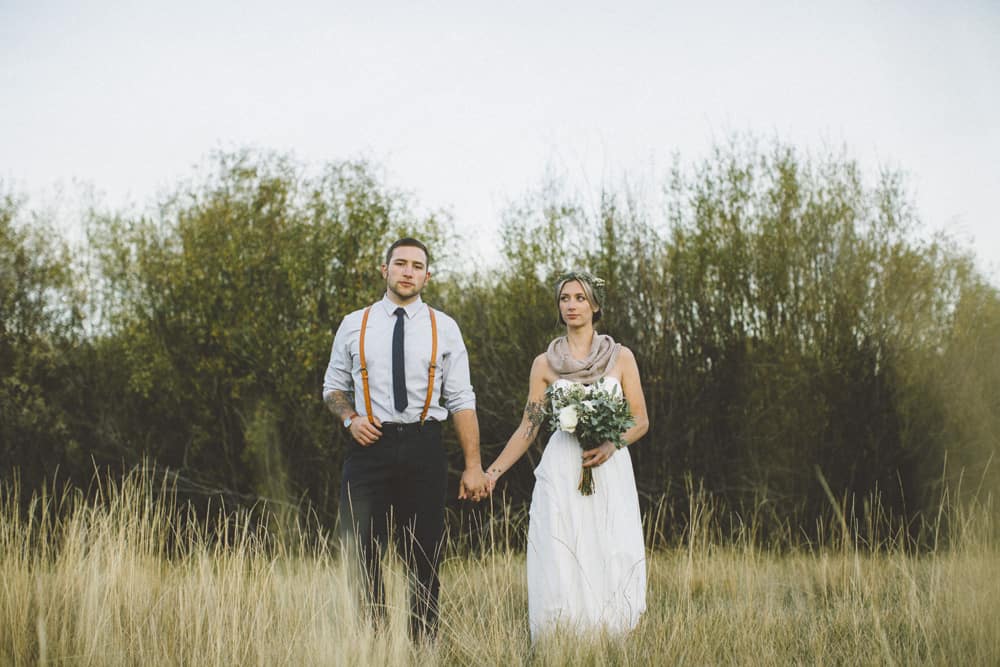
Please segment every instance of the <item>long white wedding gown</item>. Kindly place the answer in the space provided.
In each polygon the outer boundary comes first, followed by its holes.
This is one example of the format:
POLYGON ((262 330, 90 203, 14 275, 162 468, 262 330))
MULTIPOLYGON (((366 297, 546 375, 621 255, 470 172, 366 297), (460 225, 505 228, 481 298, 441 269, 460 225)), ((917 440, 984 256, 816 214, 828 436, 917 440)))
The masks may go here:
MULTIPOLYGON (((595 493, 586 497, 579 492, 582 449, 576 437, 563 431, 555 431, 547 444, 535 473, 536 479, 530 509, 527 555, 529 624, 532 640, 557 627, 572 631, 603 630, 613 633, 624 633, 634 629, 646 607, 646 564, 639 506, 629 448, 620 449, 607 461, 593 470, 595 493)), ((613 383, 612 390, 622 392, 618 380, 603 377, 600 382, 613 383)))

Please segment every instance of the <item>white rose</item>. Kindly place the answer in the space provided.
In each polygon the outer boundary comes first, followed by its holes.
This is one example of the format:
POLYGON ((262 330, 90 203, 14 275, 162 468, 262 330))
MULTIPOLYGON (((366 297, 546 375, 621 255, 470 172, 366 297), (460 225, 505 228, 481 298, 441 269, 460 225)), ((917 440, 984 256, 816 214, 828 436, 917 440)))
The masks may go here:
POLYGON ((559 412, 559 421, 560 429, 569 433, 573 433, 577 425, 578 419, 577 411, 575 406, 571 405, 562 408, 559 412))

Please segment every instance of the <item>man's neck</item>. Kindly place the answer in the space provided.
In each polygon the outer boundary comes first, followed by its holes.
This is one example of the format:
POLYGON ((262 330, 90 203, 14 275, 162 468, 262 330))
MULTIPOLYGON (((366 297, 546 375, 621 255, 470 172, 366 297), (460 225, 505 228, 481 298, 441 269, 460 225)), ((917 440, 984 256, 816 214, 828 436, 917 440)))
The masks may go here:
POLYGON ((398 295, 391 291, 387 291, 385 294, 386 298, 395 305, 399 306, 404 308, 420 299, 419 293, 408 299, 401 299, 398 295))

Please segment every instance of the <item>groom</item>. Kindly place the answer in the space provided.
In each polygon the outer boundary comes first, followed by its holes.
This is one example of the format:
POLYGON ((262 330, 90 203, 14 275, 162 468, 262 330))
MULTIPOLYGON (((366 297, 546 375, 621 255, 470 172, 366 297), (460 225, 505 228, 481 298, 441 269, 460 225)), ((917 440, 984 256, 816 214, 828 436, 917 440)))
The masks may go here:
POLYGON ((381 301, 345 316, 336 333, 323 388, 324 401, 352 436, 343 469, 340 498, 340 524, 345 543, 356 549, 365 573, 367 600, 377 628, 384 622, 385 606, 380 559, 391 534, 410 574, 410 635, 415 640, 434 637, 438 626, 439 568, 442 546, 447 478, 447 456, 441 441, 441 423, 451 414, 465 461, 458 497, 479 500, 489 493, 479 453, 479 430, 467 353, 459 328, 452 318, 427 306, 419 295, 430 278, 428 249, 418 240, 405 237, 391 244, 381 269, 387 290, 381 301))

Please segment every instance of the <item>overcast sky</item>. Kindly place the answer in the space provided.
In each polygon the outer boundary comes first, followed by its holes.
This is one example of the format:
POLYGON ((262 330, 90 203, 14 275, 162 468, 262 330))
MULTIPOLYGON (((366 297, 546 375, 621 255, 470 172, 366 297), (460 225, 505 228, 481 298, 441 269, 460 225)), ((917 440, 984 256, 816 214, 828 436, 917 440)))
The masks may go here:
POLYGON ((425 2, 145 2, 0 0, 0 179, 38 202, 76 182, 93 184, 111 207, 148 205, 213 150, 252 146, 287 151, 309 164, 364 156, 382 165, 390 185, 412 192, 428 208, 446 207, 479 252, 488 256, 503 207, 540 183, 545 171, 558 171, 585 190, 619 182, 623 174, 654 181, 677 152, 685 163, 705 157, 711 145, 737 131, 777 138, 807 150, 843 146, 872 173, 882 166, 904 170, 920 216, 928 230, 946 229, 975 250, 983 267, 1000 283, 1000 223, 994 202, 1000 177, 1000 2, 777 2, 761 8, 745 2, 425 2))

